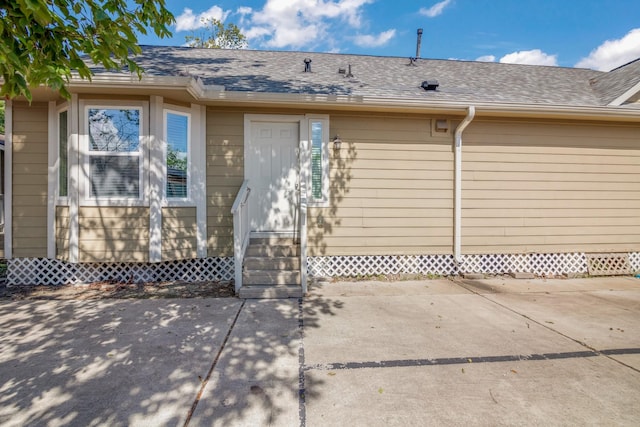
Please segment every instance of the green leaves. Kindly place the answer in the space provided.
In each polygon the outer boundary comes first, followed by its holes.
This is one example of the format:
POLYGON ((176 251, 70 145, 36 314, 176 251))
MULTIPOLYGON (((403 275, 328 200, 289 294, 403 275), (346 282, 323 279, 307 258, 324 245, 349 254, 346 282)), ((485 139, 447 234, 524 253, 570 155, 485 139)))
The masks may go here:
POLYGON ((220 49, 241 49, 247 47, 246 37, 235 24, 231 23, 226 26, 222 21, 212 18, 202 19, 203 24, 205 24, 205 30, 208 34, 192 35, 184 37, 188 47, 220 49))
POLYGON ((150 27, 160 37, 170 36, 169 26, 175 21, 173 15, 166 9, 164 0, 15 0, 0 10, 0 74, 3 79, 0 95, 7 98, 13 98, 21 95, 31 100, 30 87, 45 85, 59 91, 64 96, 70 96, 66 86, 74 73, 85 79, 91 78, 91 71, 83 59, 88 59, 108 70, 117 70, 125 67, 141 76, 142 70, 129 58, 130 54, 140 52, 135 31, 145 34, 150 27))

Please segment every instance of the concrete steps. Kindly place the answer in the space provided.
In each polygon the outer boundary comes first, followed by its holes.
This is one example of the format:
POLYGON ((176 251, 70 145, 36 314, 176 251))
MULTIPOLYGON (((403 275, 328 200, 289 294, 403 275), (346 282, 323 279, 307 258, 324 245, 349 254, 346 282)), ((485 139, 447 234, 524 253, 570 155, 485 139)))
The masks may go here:
POLYGON ((299 244, 292 238, 261 238, 259 239, 251 239, 245 255, 243 270, 243 285, 239 291, 239 298, 302 298, 301 278, 299 252, 299 244))

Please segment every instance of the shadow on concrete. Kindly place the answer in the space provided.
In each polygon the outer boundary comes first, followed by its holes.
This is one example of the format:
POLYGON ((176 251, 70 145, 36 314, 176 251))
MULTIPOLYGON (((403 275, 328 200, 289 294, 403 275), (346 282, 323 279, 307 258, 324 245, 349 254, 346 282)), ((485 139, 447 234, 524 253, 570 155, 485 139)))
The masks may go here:
POLYGON ((183 421, 215 353, 227 332, 229 319, 235 315, 240 304, 236 299, 194 299, 186 300, 98 301, 37 301, 0 303, 0 339, 2 346, 0 357, 0 424, 7 426, 42 425, 103 425, 120 426, 147 423, 151 425, 178 425, 183 421))
POLYGON ((0 424, 9 426, 38 425, 183 425, 198 395, 202 391, 190 425, 235 425, 246 422, 254 425, 299 423, 304 416, 305 400, 316 398, 322 382, 306 380, 303 374, 304 355, 302 319, 304 315, 304 328, 320 328, 319 317, 320 313, 336 315, 344 304, 324 297, 303 302, 297 300, 247 300, 241 310, 242 301, 234 298, 215 299, 74 301, 24 301, 0 303, 0 340, 3 344, 0 356, 0 424), (203 387, 210 372, 209 384, 203 387), (219 352, 225 338, 225 348, 219 352))

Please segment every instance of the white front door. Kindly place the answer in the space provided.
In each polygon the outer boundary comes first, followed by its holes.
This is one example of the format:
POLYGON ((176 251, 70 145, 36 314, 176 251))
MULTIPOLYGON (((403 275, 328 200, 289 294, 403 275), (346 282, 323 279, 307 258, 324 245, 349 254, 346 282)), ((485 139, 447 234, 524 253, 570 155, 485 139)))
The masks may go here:
POLYGON ((298 169, 299 135, 299 122, 291 123, 263 122, 251 122, 251 134, 245 161, 245 176, 250 182, 250 186, 252 190, 250 212, 251 231, 261 233, 284 233, 295 232, 297 219, 299 175, 298 169))

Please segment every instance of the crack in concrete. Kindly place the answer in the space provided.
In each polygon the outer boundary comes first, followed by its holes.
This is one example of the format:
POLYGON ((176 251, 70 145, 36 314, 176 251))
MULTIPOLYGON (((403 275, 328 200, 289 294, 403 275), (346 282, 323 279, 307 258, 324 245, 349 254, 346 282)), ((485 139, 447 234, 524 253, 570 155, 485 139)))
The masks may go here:
POLYGON ((298 301, 298 326, 300 343, 298 351, 299 373, 299 386, 298 395, 299 413, 300 427, 306 427, 306 411, 305 388, 305 363, 304 340, 304 321, 303 300, 301 297, 298 301))
POLYGON ((245 304, 246 300, 243 300, 231 324, 220 348, 216 355, 206 376, 201 382, 201 386, 191 407, 184 422, 183 427, 188 427, 192 417, 203 394, 206 386, 216 366, 225 347, 236 324, 240 314, 245 304))

